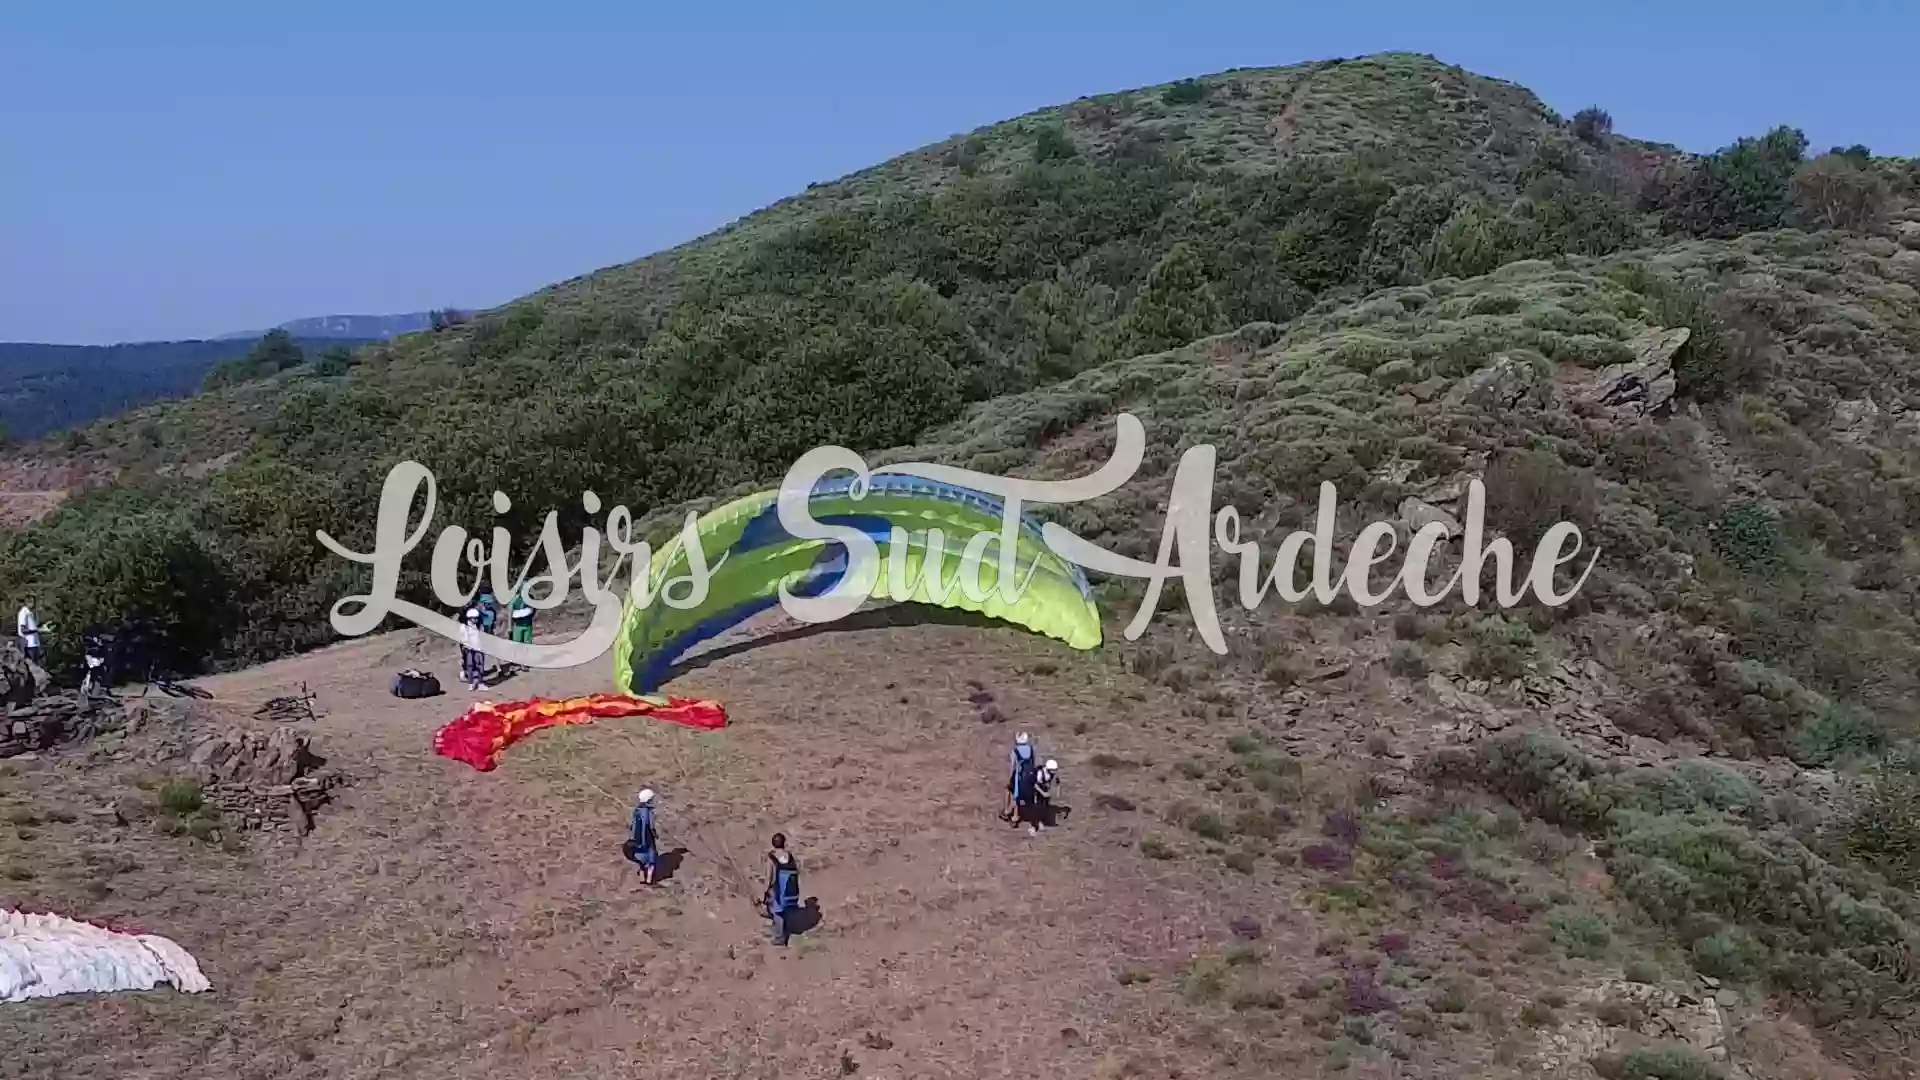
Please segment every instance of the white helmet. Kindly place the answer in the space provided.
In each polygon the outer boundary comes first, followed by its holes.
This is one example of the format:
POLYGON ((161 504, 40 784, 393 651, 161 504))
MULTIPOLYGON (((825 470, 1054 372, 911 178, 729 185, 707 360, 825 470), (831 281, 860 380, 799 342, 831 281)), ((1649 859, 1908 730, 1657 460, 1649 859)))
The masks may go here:
POLYGON ((1059 766, 1057 761, 1053 759, 1048 759, 1044 765, 1044 771, 1053 772, 1058 770, 1059 766))
POLYGON ((1025 745, 1029 743, 1029 735, 1025 732, 1021 732, 1016 735, 1015 742, 1018 745, 1025 745))
POLYGON ((653 800, 655 793, 649 788, 640 790, 636 798, 636 803, 640 805, 647 805, 653 800))
POLYGON ((469 608, 464 613, 463 618, 467 621, 478 621, 480 617, 480 611, 476 608, 469 608))

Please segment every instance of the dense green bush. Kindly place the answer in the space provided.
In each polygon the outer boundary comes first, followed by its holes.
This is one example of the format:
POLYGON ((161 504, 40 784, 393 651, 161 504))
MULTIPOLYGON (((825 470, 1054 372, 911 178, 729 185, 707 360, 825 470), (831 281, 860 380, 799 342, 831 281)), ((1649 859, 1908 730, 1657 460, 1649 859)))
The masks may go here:
POLYGON ((1808 142, 1801 131, 1783 125, 1758 138, 1740 138, 1735 144, 1705 158, 1673 165, 1644 193, 1645 206, 1660 215, 1663 231, 1705 237, 1726 237, 1783 226, 1793 208, 1793 180, 1803 161, 1808 142))
POLYGON ((1612 119, 1610 114, 1596 106, 1590 106, 1575 113, 1572 122, 1572 130, 1576 138, 1596 146, 1604 146, 1612 131, 1612 119))
MULTIPOLYGON (((1442 752, 1429 764, 1429 774, 1443 783, 1469 782, 1486 788, 1542 819, 1593 835, 1622 894, 1677 937, 1704 972, 1723 978, 1752 980, 1795 994, 1835 1015, 1842 1011, 1868 1015, 1910 1000, 1920 986, 1920 901, 1880 886, 1872 877, 1819 854, 1774 820, 1748 783, 1707 763, 1632 770, 1601 764, 1548 736, 1529 733, 1486 740, 1471 750, 1442 752)), ((1860 858, 1884 858, 1884 866, 1912 868, 1912 813, 1896 803, 1912 774, 1895 767, 1886 774, 1894 777, 1849 829, 1850 842, 1860 858)))
POLYGON ((1907 743, 1888 753, 1869 775, 1863 792, 1846 825, 1845 844, 1849 851, 1885 875, 1890 882, 1909 890, 1920 891, 1920 749, 1907 743))

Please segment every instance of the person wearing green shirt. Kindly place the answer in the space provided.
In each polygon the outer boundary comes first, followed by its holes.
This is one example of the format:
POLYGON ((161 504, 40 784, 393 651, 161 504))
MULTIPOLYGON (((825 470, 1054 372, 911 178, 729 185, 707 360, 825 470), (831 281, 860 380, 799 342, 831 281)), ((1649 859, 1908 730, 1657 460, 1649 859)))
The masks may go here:
POLYGON ((510 641, 531 644, 533 640, 533 623, 534 611, 527 600, 524 586, 513 592, 507 602, 510 621, 510 641))

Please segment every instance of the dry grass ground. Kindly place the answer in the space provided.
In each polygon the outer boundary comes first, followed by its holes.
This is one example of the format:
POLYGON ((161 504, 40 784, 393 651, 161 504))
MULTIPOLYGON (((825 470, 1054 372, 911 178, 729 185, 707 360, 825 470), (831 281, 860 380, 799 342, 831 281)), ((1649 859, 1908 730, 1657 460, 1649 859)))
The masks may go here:
MULTIPOLYGON (((15 815, 0 856, 29 872, 0 882, 0 900, 164 933, 192 950, 215 985, 208 995, 149 993, 37 1002, 0 1009, 0 1076, 81 1078, 804 1077, 987 1078, 1046 1071, 1070 1077, 1530 1075, 1535 1032, 1519 1019, 1545 988, 1607 967, 1549 950, 1543 920, 1464 907, 1448 912, 1375 881, 1335 881, 1299 857, 1343 796, 1339 770, 1314 764, 1247 789, 1249 746, 1225 747, 1238 728, 1185 715, 1166 690, 1017 630, 949 625, 885 626, 785 637, 777 614, 741 630, 764 641, 686 673, 671 691, 725 702, 731 727, 709 734, 633 719, 537 733, 486 775, 432 755, 428 738, 470 695, 404 702, 384 692, 390 671, 421 661, 446 677, 456 669, 452 646, 413 633, 368 639, 205 681, 223 714, 306 683, 320 693, 315 747, 356 780, 305 841, 260 836, 236 852, 75 811, 135 791, 191 740, 145 731, 118 745, 16 764, 0 784, 15 815), (1023 728, 1064 765, 1071 813, 1060 828, 1034 840, 995 821, 1007 744, 1023 728), (764 875, 763 846, 776 829, 793 838, 821 921, 781 951, 748 906, 764 875), (663 847, 687 850, 666 884, 648 892, 619 853, 631 793, 644 783, 660 792, 663 847)), ((494 697, 565 696, 606 688, 599 665, 512 679, 494 697)), ((1595 885, 1577 857, 1558 871, 1511 867, 1511 879, 1595 885)))

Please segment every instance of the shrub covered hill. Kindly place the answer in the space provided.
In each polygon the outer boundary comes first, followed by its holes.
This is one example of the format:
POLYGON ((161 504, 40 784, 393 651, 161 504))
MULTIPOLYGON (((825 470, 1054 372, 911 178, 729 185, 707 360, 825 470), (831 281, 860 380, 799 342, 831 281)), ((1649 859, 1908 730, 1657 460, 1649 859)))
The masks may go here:
MULTIPOLYGON (((496 487, 515 500, 500 522, 525 540, 551 507, 579 525, 582 490, 659 515, 778 477, 798 454, 823 443, 1038 475, 1071 475, 1105 458, 1118 410, 1145 420, 1150 468, 1120 493, 1055 513, 1096 543, 1151 559, 1169 472, 1184 446, 1212 442, 1222 455, 1216 505, 1235 504, 1269 538, 1308 520, 1319 481, 1338 483, 1347 531, 1416 499, 1454 511, 1467 477, 1485 478, 1492 524, 1524 543, 1556 519, 1577 520, 1604 554, 1577 602, 1558 610, 1400 612, 1380 668, 1463 699, 1577 668, 1590 729, 1487 739, 1434 757, 1435 777, 1471 781, 1598 843, 1618 888, 1710 972, 1792 993, 1875 1048, 1915 1024, 1919 784, 1906 745, 1920 697, 1920 626, 1912 531, 1920 522, 1920 166, 1855 147, 1819 153, 1785 127, 1700 155, 1617 136, 1602 108, 1563 119, 1523 89, 1410 54, 1227 73, 1081 100, 950 139, 789 199, 688 245, 560 284, 457 324, 360 349, 344 372, 302 369, 99 422, 65 444, 120 477, 7 540, 0 568, 9 596, 31 586, 47 620, 70 626, 144 613, 181 667, 253 661, 328 640, 329 604, 361 586, 358 570, 313 542, 318 528, 366 551, 384 472, 403 457, 426 462, 440 480, 441 522, 488 523, 496 487), (1831 781, 1816 809, 1757 796, 1738 772, 1619 770, 1620 746, 1689 745, 1733 762, 1790 759, 1831 781)), ((1181 605, 1128 652, 1137 668, 1169 680, 1255 687, 1235 706, 1256 716, 1303 668, 1283 619, 1368 620, 1348 610, 1241 613, 1232 562, 1216 559, 1229 633, 1255 643, 1218 659, 1194 642, 1181 605)), ((406 585, 427 600, 424 555, 406 585)))

